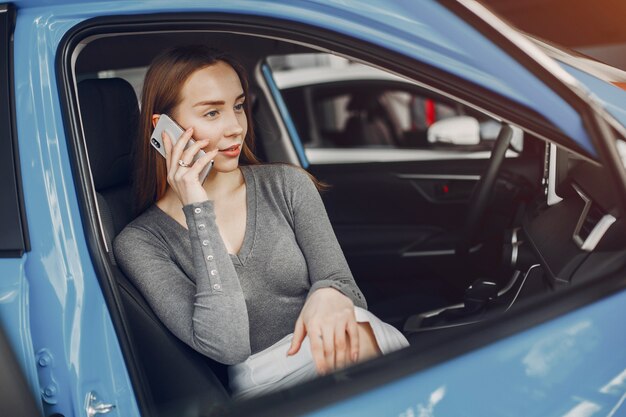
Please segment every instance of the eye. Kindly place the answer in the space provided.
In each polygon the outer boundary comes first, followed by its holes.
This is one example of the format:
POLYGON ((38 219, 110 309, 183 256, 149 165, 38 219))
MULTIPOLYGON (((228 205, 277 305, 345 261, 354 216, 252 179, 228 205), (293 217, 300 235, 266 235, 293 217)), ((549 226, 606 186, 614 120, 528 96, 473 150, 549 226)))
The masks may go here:
POLYGON ((220 113, 216 110, 212 110, 204 114, 205 117, 213 118, 216 117, 220 113))
POLYGON ((243 111, 244 109, 244 103, 239 103, 234 106, 235 111, 243 111))

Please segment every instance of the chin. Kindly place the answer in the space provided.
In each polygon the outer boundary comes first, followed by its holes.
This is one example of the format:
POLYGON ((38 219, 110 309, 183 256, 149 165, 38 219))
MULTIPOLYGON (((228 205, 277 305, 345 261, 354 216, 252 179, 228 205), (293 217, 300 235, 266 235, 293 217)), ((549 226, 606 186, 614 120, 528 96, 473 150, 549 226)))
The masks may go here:
POLYGON ((216 158, 213 168, 216 172, 223 173, 227 173, 232 172, 238 169, 239 165, 239 158, 235 159, 227 160, 226 161, 216 158))

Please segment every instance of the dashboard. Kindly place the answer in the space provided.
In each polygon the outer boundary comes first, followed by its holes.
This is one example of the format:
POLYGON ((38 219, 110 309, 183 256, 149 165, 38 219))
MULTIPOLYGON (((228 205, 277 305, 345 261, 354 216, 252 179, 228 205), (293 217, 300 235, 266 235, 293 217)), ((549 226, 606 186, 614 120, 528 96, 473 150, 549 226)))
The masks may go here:
POLYGON ((548 144, 546 148, 546 178, 544 195, 539 195, 525 208, 519 224, 506 233, 503 254, 503 262, 510 275, 501 277, 501 283, 490 280, 475 281, 469 288, 464 303, 410 317, 405 326, 405 330, 428 333, 476 323, 488 317, 506 312, 521 300, 592 280, 616 274, 626 274, 626 222, 621 212, 614 192, 607 186, 609 175, 602 166, 548 144), (480 310, 473 310, 467 306, 476 302, 475 298, 482 298, 484 302, 480 310))
POLYGON ((577 158, 574 154, 558 149, 556 158, 551 158, 551 162, 557 164, 554 176, 549 177, 548 181, 555 181, 554 188, 559 201, 552 204, 539 203, 528 212, 524 219, 522 227, 526 239, 538 262, 543 268, 551 284, 569 284, 587 280, 616 271, 624 266, 624 262, 618 261, 626 255, 624 240, 624 219, 618 208, 618 202, 608 183, 608 172, 602 167, 592 162, 577 158))

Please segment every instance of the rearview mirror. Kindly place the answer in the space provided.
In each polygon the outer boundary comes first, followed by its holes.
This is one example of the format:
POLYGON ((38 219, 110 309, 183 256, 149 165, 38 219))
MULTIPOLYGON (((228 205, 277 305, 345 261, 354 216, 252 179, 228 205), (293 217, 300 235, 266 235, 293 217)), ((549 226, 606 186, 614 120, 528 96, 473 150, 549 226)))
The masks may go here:
POLYGON ((427 135, 428 144, 441 143, 459 145, 476 145, 480 143, 480 125, 477 119, 469 116, 455 116, 438 121, 434 123, 428 128, 427 135))

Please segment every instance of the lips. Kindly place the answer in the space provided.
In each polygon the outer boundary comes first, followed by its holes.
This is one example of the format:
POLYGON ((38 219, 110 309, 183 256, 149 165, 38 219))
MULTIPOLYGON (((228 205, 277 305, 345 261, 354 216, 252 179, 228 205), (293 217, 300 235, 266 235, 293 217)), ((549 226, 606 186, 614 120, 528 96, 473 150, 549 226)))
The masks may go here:
POLYGON ((219 152, 233 152, 237 150, 241 146, 238 144, 236 144, 232 146, 224 149, 219 149, 219 152))
POLYGON ((219 154, 225 156, 223 157, 232 158, 236 158, 240 155, 241 149, 241 144, 236 144, 227 148, 221 149, 219 149, 219 154))

